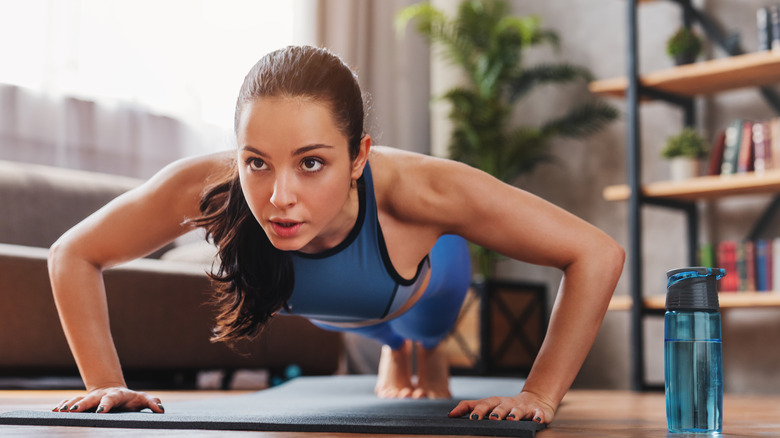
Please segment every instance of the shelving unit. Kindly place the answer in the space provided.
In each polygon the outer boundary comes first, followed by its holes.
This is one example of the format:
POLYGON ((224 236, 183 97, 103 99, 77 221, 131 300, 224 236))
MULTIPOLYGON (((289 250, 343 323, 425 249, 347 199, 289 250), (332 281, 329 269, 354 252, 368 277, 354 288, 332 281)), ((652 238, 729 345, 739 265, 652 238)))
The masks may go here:
MULTIPOLYGON (((646 199, 660 199, 683 201, 692 201, 712 199, 717 199, 728 196, 755 194, 771 194, 780 192, 780 170, 775 169, 756 176, 754 172, 735 174, 727 177, 719 176, 707 176, 695 178, 684 181, 663 181, 643 185, 641 189, 641 196, 646 199)), ((628 185, 607 186, 603 192, 603 197, 609 201, 623 201, 628 200, 631 194, 628 185)))
MULTIPOLYGON (((641 154, 639 109, 640 103, 656 99, 681 107, 684 112, 684 125, 693 126, 695 119, 693 99, 698 96, 747 87, 760 87, 762 96, 780 114, 780 99, 774 91, 763 87, 780 82, 780 52, 767 52, 743 54, 738 45, 724 37, 708 17, 692 7, 690 0, 672 0, 682 8, 684 26, 690 26, 695 19, 710 37, 731 56, 662 70, 640 76, 638 72, 637 39, 637 7, 641 0, 627 0, 627 77, 595 81, 590 84, 590 91, 601 96, 625 98, 627 103, 626 125, 627 129, 626 148, 627 184, 607 187, 603 194, 605 199, 612 201, 628 201, 628 209, 630 296, 615 297, 610 304, 610 310, 629 310, 631 314, 631 350, 632 362, 631 379, 634 390, 657 389, 663 385, 647 384, 644 374, 644 317, 663 315, 665 297, 661 295, 644 296, 642 289, 642 207, 648 205, 679 210, 686 216, 688 248, 687 258, 692 266, 696 264, 698 244, 698 201, 750 194, 780 194, 780 170, 768 171, 760 175, 752 173, 731 175, 727 177, 715 176, 701 177, 682 182, 658 182, 641 185, 641 154)), ((722 309, 768 307, 780 307, 780 292, 741 292, 719 294, 722 309)), ((772 214, 780 210, 780 196, 777 196, 750 235, 756 235, 770 219, 772 214)))
MULTIPOLYGON (((680 96, 690 97, 741 88, 771 85, 778 81, 777 73, 780 68, 780 53, 774 52, 758 52, 699 62, 655 72, 641 76, 641 85, 651 89, 680 96)), ((589 84, 590 91, 596 94, 614 97, 625 98, 629 80, 625 77, 595 81, 589 84)), ((651 96, 642 96, 647 100, 651 96)))

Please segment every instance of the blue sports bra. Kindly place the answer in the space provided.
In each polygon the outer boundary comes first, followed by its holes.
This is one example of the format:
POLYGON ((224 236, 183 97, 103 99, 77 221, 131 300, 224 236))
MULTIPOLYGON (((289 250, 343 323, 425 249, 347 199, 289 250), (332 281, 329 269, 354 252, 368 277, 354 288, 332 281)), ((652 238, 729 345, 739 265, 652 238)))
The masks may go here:
POLYGON ((292 295, 288 302, 290 312, 284 312, 326 322, 356 322, 372 319, 380 319, 400 309, 421 285, 431 265, 427 256, 420 262, 415 277, 409 281, 401 277, 391 263, 378 219, 377 206, 370 166, 366 164, 363 174, 358 181, 359 211, 355 225, 345 240, 334 248, 315 254, 292 252, 295 281, 292 295))

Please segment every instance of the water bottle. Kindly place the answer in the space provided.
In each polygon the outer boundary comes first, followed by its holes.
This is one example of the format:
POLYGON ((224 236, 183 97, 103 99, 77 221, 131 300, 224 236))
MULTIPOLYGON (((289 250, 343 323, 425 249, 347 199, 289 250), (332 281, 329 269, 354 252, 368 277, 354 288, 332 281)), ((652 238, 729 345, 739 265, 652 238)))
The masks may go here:
POLYGON ((699 267, 673 269, 667 273, 668 282, 667 287, 665 323, 665 390, 668 430, 674 433, 718 433, 722 431, 722 417, 723 395, 721 318, 720 318, 716 281, 726 275, 725 270, 699 267))

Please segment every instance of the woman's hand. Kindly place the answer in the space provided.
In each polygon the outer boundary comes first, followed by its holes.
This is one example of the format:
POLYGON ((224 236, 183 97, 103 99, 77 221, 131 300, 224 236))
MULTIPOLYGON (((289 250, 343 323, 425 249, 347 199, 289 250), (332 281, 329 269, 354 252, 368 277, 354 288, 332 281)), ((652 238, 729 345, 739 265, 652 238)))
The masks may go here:
POLYGON ((143 409, 148 408, 157 413, 164 413, 164 409, 159 398, 153 397, 146 393, 142 392, 134 391, 124 387, 106 387, 92 390, 85 395, 60 402, 53 410, 55 412, 89 412, 106 413, 112 411, 139 411, 143 409))
POLYGON ((468 415, 469 419, 478 420, 485 418, 492 420, 532 420, 539 423, 550 423, 555 413, 555 407, 538 396, 529 392, 523 392, 513 397, 491 397, 479 400, 469 400, 461 401, 448 415, 452 418, 468 415))

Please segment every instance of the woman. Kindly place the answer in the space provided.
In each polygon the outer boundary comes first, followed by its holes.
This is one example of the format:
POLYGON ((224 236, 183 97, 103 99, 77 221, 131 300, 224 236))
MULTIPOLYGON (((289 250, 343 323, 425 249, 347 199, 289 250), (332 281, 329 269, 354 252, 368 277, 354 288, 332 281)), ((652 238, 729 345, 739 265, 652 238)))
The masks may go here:
POLYGON ((49 263, 52 286, 61 320, 88 393, 61 403, 55 410, 75 412, 149 409, 164 412, 159 399, 127 388, 110 334, 101 270, 147 254, 200 225, 219 248, 219 270, 211 275, 219 287, 215 298, 220 308, 213 340, 228 342, 255 335, 276 312, 304 315, 323 328, 357 332, 384 342, 376 391, 380 397, 449 397, 447 360, 437 345, 451 328, 468 285, 468 261, 465 239, 519 260, 561 268, 564 274, 545 341, 520 394, 461 402, 449 415, 497 419, 550 421, 594 340, 622 268, 624 252, 611 238, 588 224, 546 202, 461 163, 371 145, 371 137, 363 132, 363 100, 355 75, 340 59, 322 48, 290 47, 265 55, 246 76, 237 101, 235 122, 238 150, 181 160, 168 166, 143 185, 117 198, 63 235, 51 248, 49 263), (412 345, 419 346, 417 383, 413 382, 409 364, 412 345))

